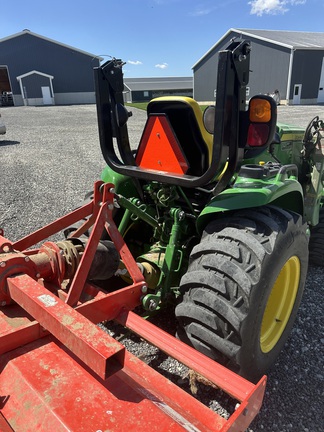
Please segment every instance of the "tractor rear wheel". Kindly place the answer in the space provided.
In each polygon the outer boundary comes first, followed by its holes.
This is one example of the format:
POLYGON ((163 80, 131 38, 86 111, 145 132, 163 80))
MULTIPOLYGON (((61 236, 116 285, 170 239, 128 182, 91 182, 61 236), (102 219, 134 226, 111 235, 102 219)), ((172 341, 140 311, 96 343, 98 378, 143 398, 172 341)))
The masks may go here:
POLYGON ((262 208, 242 210, 224 218, 211 222, 204 231, 201 242, 193 248, 187 273, 181 279, 180 287, 182 298, 176 309, 176 315, 179 322, 178 337, 208 356, 222 363, 249 379, 255 381, 259 379, 274 362, 290 333, 301 299, 306 277, 308 260, 306 227, 299 215, 271 206, 262 208))
POLYGON ((311 229, 311 232, 309 246, 309 260, 311 264, 322 267, 324 266, 324 208, 322 207, 319 213, 319 222, 316 226, 311 229))

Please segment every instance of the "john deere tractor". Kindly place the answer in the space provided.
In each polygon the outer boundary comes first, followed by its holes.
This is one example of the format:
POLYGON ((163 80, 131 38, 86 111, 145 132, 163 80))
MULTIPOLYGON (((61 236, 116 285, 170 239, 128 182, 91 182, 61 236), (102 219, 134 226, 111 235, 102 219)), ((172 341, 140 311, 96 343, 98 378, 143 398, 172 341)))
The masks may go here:
POLYGON ((101 149, 107 165, 100 181, 95 182, 92 196, 80 207, 14 242, 6 238, 0 227, 0 430, 5 432, 114 430, 169 431, 245 431, 260 409, 266 386, 265 372, 273 363, 289 335, 302 297, 309 257, 316 264, 324 263, 323 162, 323 122, 316 116, 305 130, 276 123, 276 104, 270 96, 254 96, 246 105, 246 87, 249 77, 250 43, 241 39, 231 41, 227 49, 219 53, 216 101, 203 113, 193 98, 165 97, 154 99, 148 104, 146 124, 139 144, 130 145, 127 124, 130 114, 123 102, 123 62, 115 58, 95 69, 96 96, 101 149), (124 345, 105 331, 101 323, 116 322, 188 368, 196 376, 233 399, 233 408, 226 417, 209 408, 126 349, 124 345), (165 313, 175 314, 178 322, 177 335, 171 334, 149 319, 165 306, 165 313), (67 239, 55 242, 49 239, 63 230, 67 239))
MULTIPOLYGON (((130 115, 123 103, 123 61, 114 58, 95 70, 98 118, 101 149, 107 166, 102 175, 103 182, 114 184, 114 218, 122 235, 145 278, 148 288, 142 299, 142 308, 149 313, 159 310, 170 298, 176 302, 175 313, 178 322, 177 337, 198 350, 251 380, 258 380, 275 360, 290 333, 302 296, 307 271, 310 239, 310 255, 314 262, 322 264, 324 249, 322 240, 324 217, 321 211, 323 184, 322 121, 316 116, 305 130, 276 123, 276 105, 270 96, 256 95, 246 105, 246 88, 249 78, 250 43, 244 40, 234 40, 219 55, 215 104, 203 113, 196 101, 187 97, 160 97, 148 102, 147 119, 139 146, 130 145, 126 121, 130 115)), ((127 271, 122 265, 116 273, 127 283, 127 271)))

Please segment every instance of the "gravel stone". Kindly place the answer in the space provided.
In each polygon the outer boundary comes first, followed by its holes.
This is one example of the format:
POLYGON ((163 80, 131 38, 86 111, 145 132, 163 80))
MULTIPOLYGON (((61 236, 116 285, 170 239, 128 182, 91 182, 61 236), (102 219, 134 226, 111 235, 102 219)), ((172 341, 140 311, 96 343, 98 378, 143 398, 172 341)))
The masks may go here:
MULTIPOLYGON (((95 105, 81 105, 79 106, 19 107, 1 108, 2 117, 7 127, 7 134, 0 137, 1 186, 0 205, 0 226, 9 240, 15 241, 72 210, 80 204, 86 192, 92 189, 94 181, 99 179, 105 164, 101 155, 98 137, 95 105)), ((264 401, 261 411, 247 432, 297 431, 315 432, 323 430, 324 419, 322 406, 323 392, 323 329, 324 325, 322 301, 324 269, 310 266, 306 283, 305 292, 293 331, 278 359, 269 372, 264 401)), ((200 381, 198 377, 192 376, 186 367, 160 353, 156 348, 129 333, 120 326, 110 324, 103 328, 123 343, 133 353, 188 391, 194 391, 194 396, 225 417, 234 411, 236 403, 220 391, 200 381)), ((324 106, 278 106, 278 121, 305 127, 316 114, 324 118, 324 106)), ((144 111, 133 109, 133 116, 129 119, 128 127, 133 148, 138 143, 146 116, 144 111)), ((158 319, 157 324, 164 327, 166 322, 171 323, 171 333, 176 329, 170 314, 158 319)))

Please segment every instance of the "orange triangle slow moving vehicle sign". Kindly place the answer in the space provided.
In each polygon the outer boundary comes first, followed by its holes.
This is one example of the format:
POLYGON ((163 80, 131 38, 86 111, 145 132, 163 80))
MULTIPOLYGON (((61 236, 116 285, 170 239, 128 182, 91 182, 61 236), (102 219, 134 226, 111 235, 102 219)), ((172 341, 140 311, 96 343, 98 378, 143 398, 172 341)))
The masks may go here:
POLYGON ((186 158, 167 118, 165 115, 157 115, 153 114, 148 118, 140 143, 136 157, 137 164, 142 168, 167 172, 167 173, 180 174, 185 174, 188 169, 188 164, 186 158))

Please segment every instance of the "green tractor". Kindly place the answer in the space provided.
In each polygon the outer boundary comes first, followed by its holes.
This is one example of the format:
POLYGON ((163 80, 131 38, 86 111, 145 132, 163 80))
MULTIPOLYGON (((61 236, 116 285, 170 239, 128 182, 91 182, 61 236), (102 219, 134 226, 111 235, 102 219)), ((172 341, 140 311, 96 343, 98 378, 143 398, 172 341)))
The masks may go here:
MULTIPOLYGON (((142 299, 142 308, 146 314, 154 314, 171 300, 175 302, 175 314, 178 321, 177 337, 204 354, 253 381, 258 380, 274 362, 291 331, 303 293, 309 257, 317 264, 323 264, 324 214, 321 209, 323 185, 322 121, 316 116, 305 130, 276 123, 276 105, 271 97, 260 95, 253 97, 246 105, 246 88, 249 78, 250 43, 241 39, 232 41, 219 55, 215 106, 208 107, 204 114, 195 100, 185 97, 162 97, 151 100, 147 108, 147 121, 138 148, 130 146, 126 122, 131 114, 124 106, 122 60, 112 59, 95 70, 98 119, 101 149, 107 166, 102 175, 103 182, 114 184, 114 219, 138 266, 144 274, 148 289, 142 299)), ((122 264, 116 273, 125 284, 130 282, 127 270, 122 264)))

